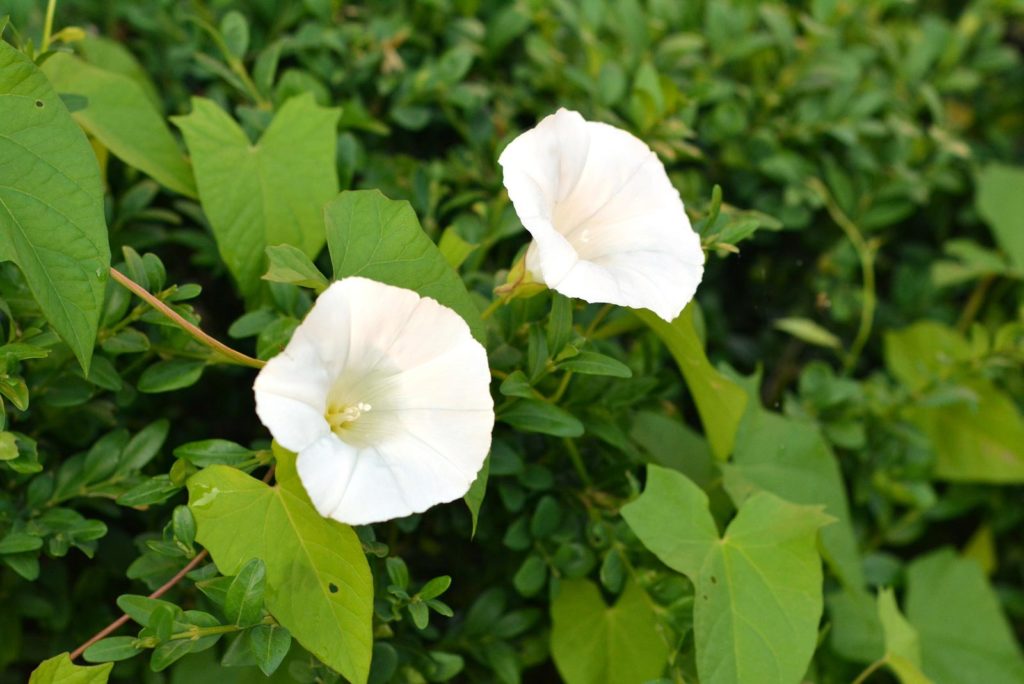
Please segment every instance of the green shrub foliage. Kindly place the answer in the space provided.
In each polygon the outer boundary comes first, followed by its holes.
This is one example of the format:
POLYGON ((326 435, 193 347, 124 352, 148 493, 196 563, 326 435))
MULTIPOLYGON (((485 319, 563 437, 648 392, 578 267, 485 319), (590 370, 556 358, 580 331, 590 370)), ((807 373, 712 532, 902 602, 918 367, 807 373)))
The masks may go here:
POLYGON ((1020 1, 454 0, 367 2, 8 1, 0 14, 0 683, 205 682, 501 682, 771 684, 863 682, 1020 684, 1024 679, 1024 299, 1024 5, 1020 1), (253 411, 253 367, 278 354, 328 283, 355 274, 418 291, 455 309, 487 350, 497 419, 489 458, 464 499, 392 522, 353 527, 318 516, 298 479, 294 455, 274 444, 253 411), (498 298, 528 239, 504 189, 497 157, 513 138, 561 106, 634 133, 661 157, 709 256, 697 299, 671 324, 646 311, 584 303, 549 291, 508 300, 498 298), (123 614, 125 621, 99 640, 87 640, 123 614), (189 335, 195 325, 226 346, 189 335))

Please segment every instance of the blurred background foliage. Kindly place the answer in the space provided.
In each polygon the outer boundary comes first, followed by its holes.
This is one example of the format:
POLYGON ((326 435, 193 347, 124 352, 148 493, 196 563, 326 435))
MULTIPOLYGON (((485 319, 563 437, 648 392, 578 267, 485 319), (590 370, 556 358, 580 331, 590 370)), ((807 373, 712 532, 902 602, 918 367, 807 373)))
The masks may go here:
MULTIPOLYGON (((412 203, 426 230, 444 246, 482 302, 525 240, 494 161, 508 140, 560 105, 633 131, 662 157, 712 255, 700 292, 698 323, 712 360, 724 364, 755 401, 819 432, 840 465, 864 584, 903 590, 951 545, 987 575, 962 590, 982 603, 995 596, 1011 627, 990 611, 975 629, 997 641, 1024 635, 1024 420, 1024 310, 1021 297, 1024 272, 1024 3, 1019 0, 746 2, 661 0, 340 2, 334 0, 219 2, 77 0, 59 5, 59 25, 85 29, 67 45, 97 67, 129 77, 169 116, 189 113, 191 95, 210 97, 234 114, 254 140, 286 98, 309 92, 322 105, 341 106, 335 159, 342 188, 374 188, 412 203)), ((361 532, 379 584, 373 681, 547 681, 556 676, 550 657, 549 591, 557 581, 590 576, 614 597, 631 581, 642 583, 679 651, 664 676, 689 681, 694 668, 689 619, 694 589, 643 549, 617 512, 638 490, 642 462, 679 467, 710 493, 721 522, 731 507, 686 391, 668 353, 626 313, 577 308, 575 332, 565 332, 545 296, 510 306, 492 325, 489 352, 497 372, 525 375, 526 389, 502 383, 502 393, 557 393, 588 436, 575 441, 499 427, 490 463, 490 484, 472 540, 470 515, 457 505, 361 532), (631 380, 583 376, 560 388, 558 354, 581 338, 632 368, 631 380), (411 607, 410 586, 451 574, 450 619, 411 607)), ((111 289, 94 372, 85 378, 65 353, 29 364, 13 351, 2 356, 7 428, 23 435, 0 473, 0 527, 30 519, 29 535, 44 541, 0 546, 0 682, 19 682, 36 662, 79 643, 119 614, 114 596, 149 593, 196 552, 172 518, 184 477, 204 461, 179 445, 215 436, 245 444, 244 468, 266 463, 266 437, 253 415, 246 371, 207 368, 189 338, 111 289)), ((197 202, 166 190, 97 146, 107 175, 112 250, 132 277, 202 321, 204 328, 264 357, 273 354, 311 304, 308 292, 275 284, 265 305, 246 312, 219 258, 197 202)), ((848 682, 880 654, 878 626, 835 576, 827 581, 828 606, 809 682, 848 682)), ((254 668, 206 670, 224 651, 219 645, 154 673, 137 659, 115 667, 114 680, 155 682, 258 681, 254 668)), ((35 1, 5 0, 1 8, 22 41, 39 40, 44 6, 35 1)), ((0 275, 6 320, 31 318, 34 306, 9 263, 0 275)), ((335 681, 296 645, 276 681, 335 681)), ((911 621, 959 622, 960 614, 904 604, 911 621)), ((183 606, 203 605, 204 595, 185 582, 169 596, 183 606)), ((950 681, 1000 681, 1015 665, 984 679, 932 664, 950 681)), ((739 442, 771 438, 747 422, 739 442)))

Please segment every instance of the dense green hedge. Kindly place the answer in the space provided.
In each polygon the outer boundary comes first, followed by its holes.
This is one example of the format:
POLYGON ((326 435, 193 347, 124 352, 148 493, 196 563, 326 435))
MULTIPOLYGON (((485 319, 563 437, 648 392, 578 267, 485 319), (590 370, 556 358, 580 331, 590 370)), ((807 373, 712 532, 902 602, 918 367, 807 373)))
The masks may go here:
MULTIPOLYGON (((487 342, 498 414, 485 494, 390 523, 357 528, 375 586, 371 681, 641 681, 781 682, 850 682, 869 667, 869 681, 1010 684, 1024 680, 1024 504, 1024 60, 1024 4, 1020 0, 906 1, 444 0, 350 4, 330 0, 209 2, 79 0, 57 4, 53 35, 43 39, 45 2, 6 0, 3 39, 34 60, 92 142, 105 184, 104 211, 114 265, 210 334, 262 360, 277 353, 314 301, 317 277, 282 271, 265 283, 266 262, 225 263, 226 224, 244 241, 250 226, 244 195, 235 206, 205 194, 198 160, 219 155, 190 138, 211 116, 256 141, 274 121, 294 134, 262 149, 305 204, 300 222, 321 231, 319 208, 339 190, 376 189, 411 208, 471 292, 470 317, 487 306, 528 239, 506 194, 496 159, 508 142, 560 106, 631 131, 659 153, 710 256, 696 302, 675 324, 549 295, 514 300, 480 325, 487 342), (818 632, 773 653, 774 633, 739 639, 744 618, 775 631, 811 619, 824 600, 818 632), (723 575, 739 593, 760 585, 751 615, 701 604, 723 575), (567 349, 603 354, 600 375, 569 371, 567 349), (666 550, 658 535, 704 539, 705 555, 666 550), (694 621, 730 620, 732 637, 695 637, 694 621), (758 604, 773 588, 795 580, 807 596, 776 595, 776 608, 758 604), (703 364, 695 330, 715 367, 703 364)), ((261 477, 272 458, 269 435, 253 414, 250 369, 232 367, 113 282, 94 284, 102 308, 97 342, 62 343, 75 323, 54 319, 4 235, 0 235, 0 428, 0 682, 21 682, 41 661, 76 647, 124 611, 147 623, 155 607, 141 600, 200 552, 184 482, 211 463, 228 463, 261 477), (88 374, 75 360, 93 355, 88 374)), ((248 641, 277 638, 269 621, 182 658, 154 621, 127 652, 157 647, 112 669, 113 682, 262 682, 248 641)), ((163 596, 176 620, 182 607, 231 624, 216 566, 205 564, 163 596)), ((340 681, 297 634, 274 682, 340 681)), ((0 141, 1 178, 23 174, 0 141)), ((326 250, 314 261, 323 273, 341 275, 326 250)), ((266 607, 283 624, 273 597, 289 588, 270 586, 266 607)), ((15 85, 0 80, 0 104, 15 85)))

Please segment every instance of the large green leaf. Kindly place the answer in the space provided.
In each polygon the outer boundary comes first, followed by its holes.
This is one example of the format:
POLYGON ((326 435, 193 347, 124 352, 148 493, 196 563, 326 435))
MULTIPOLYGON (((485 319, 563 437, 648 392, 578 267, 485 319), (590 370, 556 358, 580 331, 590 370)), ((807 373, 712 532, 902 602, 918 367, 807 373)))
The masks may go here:
POLYGON ((1024 681, 1024 656, 1011 628, 1000 610, 998 599, 975 561, 958 557, 951 549, 942 549, 916 560, 907 569, 908 594, 906 600, 906 615, 919 634, 924 673, 935 681, 944 684, 1018 684, 1024 681))
POLYGON ((906 387, 918 393, 935 382, 949 378, 956 372, 957 368, 971 357, 971 347, 955 330, 935 321, 921 320, 903 329, 887 332, 884 339, 884 355, 888 369, 906 387))
POLYGON ((26 56, 0 40, 0 240, 0 261, 14 261, 21 269, 32 292, 51 325, 69 345, 84 369, 88 371, 102 307, 110 259, 103 207, 103 193, 97 161, 87 139, 41 71, 26 56))
POLYGON ((743 390, 712 367, 706 355, 693 323, 693 304, 690 304, 671 324, 646 309, 636 311, 637 316, 659 336, 666 345, 680 369, 694 400, 709 442, 716 457, 725 460, 732 451, 738 427, 743 416, 747 398, 743 390))
POLYGON ((899 678, 902 684, 932 684, 931 680, 921 672, 921 659, 918 633, 900 612, 891 588, 880 591, 877 602, 879 621, 884 632, 885 654, 884 658, 888 666, 899 678))
POLYGON ((763 409, 755 399, 739 431, 732 465, 725 466, 725 486, 734 500, 741 501, 754 491, 765 490, 796 504, 823 505, 827 513, 837 519, 837 523, 826 527, 820 532, 825 559, 844 585, 856 591, 864 586, 864 576, 841 471, 833 453, 817 428, 812 424, 785 417, 763 409))
POLYGON ((266 270, 265 250, 268 245, 291 244, 313 259, 325 243, 321 209, 337 192, 337 176, 335 158, 335 131, 339 110, 319 107, 310 93, 291 98, 283 105, 257 143, 253 144, 238 124, 212 100, 193 97, 191 114, 172 119, 183 132, 192 161, 201 204, 211 224, 221 255, 247 299, 254 300, 261 289, 261 277, 266 270))
POLYGON ((29 684, 105 684, 113 667, 113 662, 94 666, 76 666, 70 659, 68 653, 63 653, 41 663, 32 673, 29 680, 29 684))
POLYGON ((127 76, 99 68, 66 53, 54 55, 43 64, 43 71, 60 93, 83 96, 86 100, 85 106, 75 111, 73 117, 86 131, 126 163, 141 170, 171 190, 192 197, 197 195, 191 169, 162 115, 136 81, 127 76))
POLYGON ((636 500, 623 508, 622 515, 641 541, 666 564, 689 577, 695 586, 694 625, 698 673, 703 684, 796 684, 805 672, 817 642, 817 630, 822 611, 822 571, 816 543, 818 529, 832 520, 820 508, 795 505, 764 491, 745 500, 723 536, 719 538, 703 491, 677 471, 649 465, 647 490, 636 500))
POLYGON ((670 649, 659 630, 651 602, 641 587, 630 580, 616 604, 610 607, 606 604, 596 584, 587 580, 563 581, 551 605, 552 628, 551 645, 552 656, 560 674, 567 684, 640 684, 657 678, 665 667, 670 649))
POLYGON ((75 45, 87 62, 108 72, 112 72, 131 78, 143 91, 146 96, 158 110, 162 107, 162 99, 149 75, 131 52, 123 45, 115 40, 97 35, 87 35, 75 45))
POLYGON ((293 454, 276 448, 278 485, 271 487, 229 466, 210 466, 189 479, 190 506, 198 525, 196 540, 209 550, 222 575, 235 575, 251 558, 262 558, 266 568, 266 608, 305 648, 353 682, 366 682, 372 650, 372 577, 358 537, 350 527, 320 516, 311 504, 296 474, 293 454))
POLYGON ((907 414, 929 437, 936 453, 935 476, 945 480, 1000 483, 1013 483, 1024 482, 1024 419, 1012 398, 994 387, 990 382, 978 379, 963 383, 977 398, 977 405, 961 403, 937 407, 914 407, 907 414))
POLYGON ((984 219, 988 222, 1000 246, 1010 257, 1015 266, 1024 271, 1024 189, 1024 168, 997 164, 993 164, 983 168, 976 180, 978 188, 976 200, 979 211, 984 219))
POLYGON ((429 237, 423 230, 409 202, 390 200, 377 190, 344 191, 328 205, 323 212, 335 280, 350 276, 360 276, 413 290, 451 308, 466 320, 474 336, 483 342, 485 334, 479 312, 461 280, 429 237))

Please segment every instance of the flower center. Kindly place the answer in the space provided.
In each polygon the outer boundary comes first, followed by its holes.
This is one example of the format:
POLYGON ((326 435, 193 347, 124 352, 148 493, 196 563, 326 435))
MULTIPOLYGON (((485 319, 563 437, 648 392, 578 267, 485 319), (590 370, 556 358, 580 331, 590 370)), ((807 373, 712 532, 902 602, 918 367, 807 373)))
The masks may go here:
POLYGON ((359 403, 347 405, 340 405, 336 404, 328 407, 325 417, 332 431, 340 435, 341 432, 351 427, 353 423, 359 419, 362 414, 370 412, 373 408, 369 403, 360 402, 359 403))

